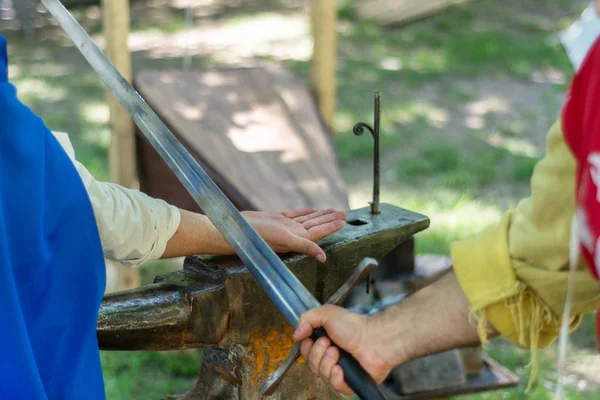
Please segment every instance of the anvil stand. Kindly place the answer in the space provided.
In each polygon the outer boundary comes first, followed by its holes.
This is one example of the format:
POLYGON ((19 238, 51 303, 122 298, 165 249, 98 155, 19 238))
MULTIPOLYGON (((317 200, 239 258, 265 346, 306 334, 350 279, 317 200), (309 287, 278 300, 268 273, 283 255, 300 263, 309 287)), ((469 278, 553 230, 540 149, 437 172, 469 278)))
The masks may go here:
MULTIPOLYGON (((102 303, 98 323, 98 337, 100 348, 106 350, 172 350, 190 348, 204 348, 197 384, 186 394, 169 396, 170 399, 236 399, 249 400, 260 399, 264 381, 281 365, 293 346, 292 330, 242 263, 235 257, 186 257, 183 270, 158 276, 153 283, 134 290, 107 295, 102 303)), ((387 204, 379 204, 378 155, 379 111, 379 94, 375 104, 375 129, 368 128, 376 142, 374 198, 371 207, 349 211, 346 227, 319 243, 327 255, 327 260, 323 265, 306 256, 290 256, 283 258, 286 264, 321 303, 326 302, 353 274, 363 259, 388 260, 394 252, 394 260, 410 260, 409 266, 390 263, 387 272, 381 277, 391 276, 393 271, 413 270, 411 241, 414 235, 429 226, 429 219, 422 215, 387 204), (408 250, 410 257, 402 256, 408 250)), ((332 399, 341 397, 322 380, 314 376, 300 358, 287 372, 270 398, 283 400, 310 399, 332 399)), ((502 370, 500 374, 492 372, 482 384, 470 387, 468 392, 516 384, 515 380, 502 370)), ((430 398, 441 393, 417 393, 406 397, 391 380, 382 385, 389 399, 430 398)), ((456 387, 446 394, 456 393, 456 387)), ((376 291, 382 293, 376 282, 376 291)))

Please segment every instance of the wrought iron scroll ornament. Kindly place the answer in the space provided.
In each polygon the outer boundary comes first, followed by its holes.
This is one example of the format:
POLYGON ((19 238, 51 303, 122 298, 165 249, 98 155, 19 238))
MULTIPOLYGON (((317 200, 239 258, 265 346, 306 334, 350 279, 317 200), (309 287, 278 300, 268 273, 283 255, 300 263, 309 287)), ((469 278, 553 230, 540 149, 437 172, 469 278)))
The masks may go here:
POLYGON ((362 122, 356 124, 353 129, 353 133, 358 136, 362 135, 365 129, 370 132, 374 140, 374 155, 373 159, 374 165, 373 172, 374 176, 373 183, 373 199, 370 205, 372 214, 379 214, 380 180, 380 111, 380 92, 375 92, 374 109, 374 126, 373 128, 366 123, 362 122))
MULTIPOLYGON (((371 133, 374 141, 374 154, 373 161, 374 165, 373 170, 373 198, 370 204, 371 214, 379 214, 380 178, 380 96, 380 92, 376 92, 374 102, 374 127, 372 127, 366 123, 362 122, 356 124, 353 128, 353 133, 359 137, 363 134, 365 129, 371 133)), ((371 285, 371 278, 370 274, 366 281, 366 293, 369 294, 371 285)))

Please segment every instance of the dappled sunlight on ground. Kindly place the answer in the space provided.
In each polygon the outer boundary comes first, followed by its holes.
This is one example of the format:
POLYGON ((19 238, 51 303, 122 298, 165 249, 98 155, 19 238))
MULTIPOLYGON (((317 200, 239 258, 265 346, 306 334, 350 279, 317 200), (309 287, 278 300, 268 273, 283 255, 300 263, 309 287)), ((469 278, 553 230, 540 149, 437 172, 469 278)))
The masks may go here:
POLYGON ((422 100, 417 97, 410 100, 410 102, 397 104, 399 105, 393 108, 388 106, 382 107, 384 112, 394 118, 395 122, 404 124, 416 122, 420 120, 424 121, 429 125, 436 128, 445 128, 450 118, 449 111, 430 102, 422 100))
MULTIPOLYGON (((302 15, 286 15, 267 14, 254 18, 240 21, 232 26, 209 24, 181 32, 169 33, 162 32, 158 29, 150 29, 139 32, 133 32, 129 39, 129 44, 131 51, 147 51, 149 57, 155 58, 170 57, 178 57, 189 55, 210 54, 226 62, 233 61, 239 61, 248 58, 265 55, 275 58, 305 60, 309 59, 312 50, 312 46, 308 32, 309 28, 306 16, 302 15), (270 30, 265 30, 264 26, 269 26, 270 30)), ((104 45, 102 38, 97 38, 98 45, 104 45)))
POLYGON ((99 103, 94 103, 90 102, 83 105, 82 108, 82 113, 87 120, 91 122, 105 124, 109 122, 110 112, 107 104, 98 102, 99 103))
POLYGON ((64 99, 67 95, 67 88, 63 87, 58 87, 50 85, 42 79, 27 77, 19 80, 18 86, 19 96, 24 102, 30 102, 42 98, 50 102, 55 102, 64 99))
POLYGON ((592 390, 590 389, 600 390, 600 356, 585 354, 570 362, 567 368, 570 374, 567 378, 567 382, 581 390, 592 390))
POLYGON ((510 111, 507 101, 496 96, 489 96, 487 97, 467 104, 466 108, 468 112, 468 115, 465 121, 466 126, 471 129, 480 129, 485 128, 485 116, 493 113, 502 114, 506 114, 510 111))
POLYGON ((512 154, 523 155, 530 157, 540 157, 541 153, 540 149, 535 147, 528 139, 521 138, 517 138, 503 137, 500 133, 491 131, 488 136, 487 141, 490 145, 496 147, 505 149, 511 152, 512 154))

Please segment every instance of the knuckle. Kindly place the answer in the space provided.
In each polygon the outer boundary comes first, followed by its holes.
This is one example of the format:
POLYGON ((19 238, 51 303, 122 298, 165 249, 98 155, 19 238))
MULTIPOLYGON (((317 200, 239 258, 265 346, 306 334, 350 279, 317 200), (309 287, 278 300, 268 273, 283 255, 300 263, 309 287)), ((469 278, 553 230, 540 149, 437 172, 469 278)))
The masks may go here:
POLYGON ((330 343, 327 337, 323 337, 319 339, 318 340, 318 347, 321 354, 325 353, 330 343))
POLYGON ((311 348, 310 342, 306 341, 301 345, 301 352, 302 356, 306 359, 309 359, 311 348))
POLYGON ((310 368, 313 373, 318 375, 319 373, 319 367, 318 369, 319 364, 315 358, 313 358, 315 357, 311 358, 309 364, 310 368))

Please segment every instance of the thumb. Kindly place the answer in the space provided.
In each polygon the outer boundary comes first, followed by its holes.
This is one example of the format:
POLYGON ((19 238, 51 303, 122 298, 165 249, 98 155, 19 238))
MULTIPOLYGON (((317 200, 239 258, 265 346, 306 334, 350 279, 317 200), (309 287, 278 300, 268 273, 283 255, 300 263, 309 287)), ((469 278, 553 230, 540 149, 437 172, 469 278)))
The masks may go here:
POLYGON ((325 305, 308 311, 300 317, 297 327, 293 335, 293 339, 296 341, 301 341, 311 336, 314 328, 324 327, 328 320, 330 320, 332 316, 337 311, 335 306, 325 305))

